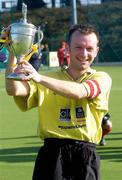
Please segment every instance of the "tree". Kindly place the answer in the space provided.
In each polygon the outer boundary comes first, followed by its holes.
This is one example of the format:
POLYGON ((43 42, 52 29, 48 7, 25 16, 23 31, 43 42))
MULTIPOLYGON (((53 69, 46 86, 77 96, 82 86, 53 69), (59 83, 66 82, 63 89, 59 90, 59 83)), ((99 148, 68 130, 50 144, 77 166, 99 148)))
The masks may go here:
POLYGON ((71 5, 71 1, 64 0, 60 0, 61 7, 64 6, 70 6, 71 5))
POLYGON ((51 0, 52 4, 52 7, 55 7, 55 0, 51 0))
POLYGON ((27 6, 27 7, 29 10, 36 9, 44 7, 46 7, 46 3, 42 0, 18 0, 17 6, 17 10, 21 10, 22 8, 22 3, 24 2, 27 6))

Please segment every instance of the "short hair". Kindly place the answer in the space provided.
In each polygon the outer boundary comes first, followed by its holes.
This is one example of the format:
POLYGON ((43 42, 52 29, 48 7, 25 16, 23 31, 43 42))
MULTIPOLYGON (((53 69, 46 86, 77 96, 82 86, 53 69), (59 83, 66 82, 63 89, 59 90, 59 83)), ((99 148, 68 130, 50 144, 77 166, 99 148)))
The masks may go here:
POLYGON ((72 43, 71 42, 72 34, 76 31, 78 31, 82 34, 88 35, 89 34, 94 33, 96 36, 99 44, 99 38, 100 40, 99 34, 94 26, 90 24, 76 24, 72 26, 71 26, 70 30, 69 30, 67 38, 68 44, 72 43))

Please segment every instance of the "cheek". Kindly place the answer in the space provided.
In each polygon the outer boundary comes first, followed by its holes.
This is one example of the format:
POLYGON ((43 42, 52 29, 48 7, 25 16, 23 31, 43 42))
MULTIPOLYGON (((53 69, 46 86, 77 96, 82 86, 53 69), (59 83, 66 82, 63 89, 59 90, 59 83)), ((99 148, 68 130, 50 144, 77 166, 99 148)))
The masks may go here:
POLYGON ((71 57, 75 56, 76 52, 75 53, 74 49, 70 49, 70 57, 71 57))
POLYGON ((75 49, 71 49, 70 53, 72 57, 80 56, 81 53, 77 50, 75 49))
POLYGON ((95 51, 89 55, 93 58, 95 58, 97 56, 97 52, 95 51))

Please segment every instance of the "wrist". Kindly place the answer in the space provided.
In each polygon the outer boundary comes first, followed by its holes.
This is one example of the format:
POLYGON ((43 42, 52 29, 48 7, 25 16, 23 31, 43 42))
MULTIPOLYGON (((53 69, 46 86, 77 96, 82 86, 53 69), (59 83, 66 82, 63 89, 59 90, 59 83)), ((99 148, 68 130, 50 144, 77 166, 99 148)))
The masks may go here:
POLYGON ((33 76, 29 75, 29 77, 30 79, 39 84, 42 82, 42 76, 39 74, 35 76, 31 75, 33 76))
POLYGON ((42 81, 42 75, 39 74, 38 78, 37 79, 37 83, 41 83, 42 81))

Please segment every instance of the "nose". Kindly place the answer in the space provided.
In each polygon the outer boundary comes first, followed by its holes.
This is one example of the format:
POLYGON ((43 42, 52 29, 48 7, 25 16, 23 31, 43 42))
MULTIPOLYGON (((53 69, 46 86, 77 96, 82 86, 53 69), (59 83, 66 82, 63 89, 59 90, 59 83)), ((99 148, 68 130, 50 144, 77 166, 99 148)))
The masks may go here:
POLYGON ((85 57, 87 56, 87 51, 84 47, 84 49, 82 49, 81 54, 84 58, 85 57))

